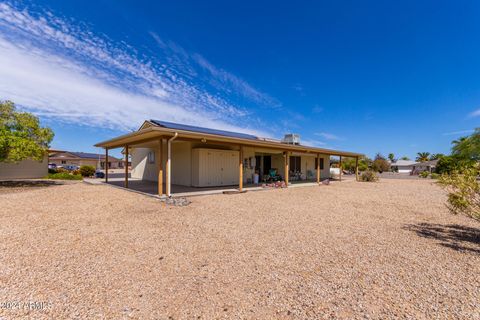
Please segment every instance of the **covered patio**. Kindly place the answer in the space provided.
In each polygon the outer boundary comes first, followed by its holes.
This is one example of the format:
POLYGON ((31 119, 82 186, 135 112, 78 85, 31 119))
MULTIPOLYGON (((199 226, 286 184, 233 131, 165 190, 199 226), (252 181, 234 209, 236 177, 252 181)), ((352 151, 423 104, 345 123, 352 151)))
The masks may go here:
MULTIPOLYGON (((361 154, 331 150, 294 144, 288 144, 276 140, 260 138, 250 135, 150 120, 145 122, 138 131, 103 142, 95 146, 105 148, 105 157, 109 158, 109 150, 120 147, 127 162, 131 155, 132 169, 130 173, 127 166, 122 177, 111 177, 106 171, 105 182, 113 185, 163 197, 169 197, 173 195, 188 195, 217 192, 242 192, 248 189, 261 188, 262 183, 282 181, 283 187, 300 184, 319 184, 322 180, 330 178, 330 156, 339 156, 341 168, 342 157, 352 157, 356 159, 355 175, 358 180, 358 159, 361 154)), ((338 179, 342 180, 342 169, 338 179)))

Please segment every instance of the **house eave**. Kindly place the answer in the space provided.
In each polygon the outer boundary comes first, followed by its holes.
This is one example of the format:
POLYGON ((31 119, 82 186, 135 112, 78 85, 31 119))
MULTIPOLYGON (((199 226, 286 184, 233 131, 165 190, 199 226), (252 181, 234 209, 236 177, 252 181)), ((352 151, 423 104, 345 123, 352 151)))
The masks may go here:
POLYGON ((206 133, 199 133, 188 131, 165 128, 152 126, 138 131, 127 134, 108 140, 97 143, 95 146, 109 149, 123 147, 127 145, 133 146, 138 143, 158 139, 162 137, 168 138, 178 133, 178 140, 182 139, 205 140, 213 142, 219 142, 228 143, 245 146, 252 146, 265 147, 283 150, 286 151, 293 151, 305 153, 318 153, 336 156, 355 157, 361 157, 364 155, 359 153, 336 150, 299 145, 292 145, 262 140, 254 140, 232 137, 228 137, 206 133))

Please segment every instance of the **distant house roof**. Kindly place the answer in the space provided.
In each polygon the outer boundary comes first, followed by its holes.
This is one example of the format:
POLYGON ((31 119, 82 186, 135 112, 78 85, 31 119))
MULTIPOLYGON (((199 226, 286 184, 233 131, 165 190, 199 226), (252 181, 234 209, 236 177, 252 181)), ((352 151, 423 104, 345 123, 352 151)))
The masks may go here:
MULTIPOLYGON (((105 154, 100 154, 81 152, 59 151, 61 152, 56 152, 50 155, 49 159, 86 159, 99 160, 97 159, 104 160, 105 158, 105 154)), ((115 157, 111 156, 109 156, 109 160, 112 161, 121 161, 115 157)))
POLYGON ((239 138, 253 140, 257 140, 260 139, 256 136, 248 134, 234 132, 222 130, 213 129, 202 127, 188 125, 169 122, 165 121, 155 120, 150 120, 150 122, 161 127, 172 129, 182 130, 203 133, 212 134, 224 136, 229 137, 239 138))
POLYGON ((417 162, 416 165, 426 166, 435 167, 438 161, 438 158, 437 160, 433 160, 422 162, 417 162))
POLYGON ((391 166, 426 166, 435 167, 438 161, 439 160, 434 160, 422 162, 418 162, 409 160, 398 160, 395 162, 391 163, 391 166))
POLYGON ((412 166, 416 164, 416 162, 415 161, 407 160, 398 160, 395 162, 391 163, 391 166, 412 166))

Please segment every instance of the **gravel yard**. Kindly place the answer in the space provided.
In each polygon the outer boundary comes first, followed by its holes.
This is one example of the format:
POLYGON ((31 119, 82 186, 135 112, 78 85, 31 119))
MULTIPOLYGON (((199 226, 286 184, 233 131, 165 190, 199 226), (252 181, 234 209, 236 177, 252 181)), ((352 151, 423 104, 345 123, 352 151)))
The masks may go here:
POLYGON ((0 191, 0 319, 26 318, 145 319, 242 318, 251 319, 342 319, 365 318, 380 319, 405 317, 415 319, 480 319, 480 224, 464 217, 451 215, 444 206, 445 193, 429 180, 392 180, 375 183, 337 182, 328 186, 282 189, 231 195, 214 195, 191 198, 192 203, 185 207, 171 207, 152 198, 104 185, 96 186, 79 183, 38 187, 17 187, 12 192, 0 191))

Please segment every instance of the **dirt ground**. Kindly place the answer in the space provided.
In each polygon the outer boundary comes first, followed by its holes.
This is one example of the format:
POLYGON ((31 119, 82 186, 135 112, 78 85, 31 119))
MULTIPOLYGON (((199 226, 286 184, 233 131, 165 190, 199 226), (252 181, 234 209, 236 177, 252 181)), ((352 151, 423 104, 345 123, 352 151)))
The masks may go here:
POLYGON ((194 319, 351 319, 364 318, 377 319, 400 318, 423 319, 480 319, 480 224, 465 217, 451 215, 445 207, 445 193, 429 180, 383 180, 378 183, 339 182, 324 186, 194 197, 188 207, 170 207, 153 198, 104 185, 96 186, 79 183, 32 187, 17 187, 11 192, 0 191, 0 319, 28 318, 43 319, 194 319))

